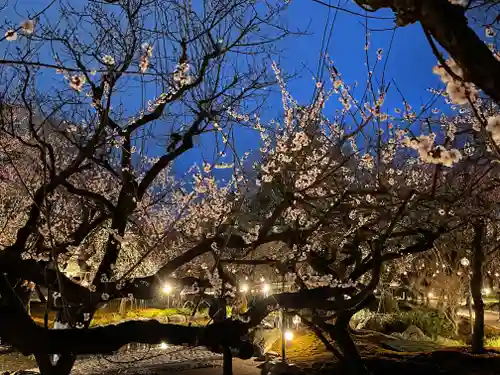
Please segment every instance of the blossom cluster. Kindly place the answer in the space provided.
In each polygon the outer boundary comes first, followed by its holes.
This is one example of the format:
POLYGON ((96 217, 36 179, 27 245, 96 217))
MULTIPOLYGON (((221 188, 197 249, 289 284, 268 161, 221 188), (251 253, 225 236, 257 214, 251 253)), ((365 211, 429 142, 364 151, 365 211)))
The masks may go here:
POLYGON ((440 145, 434 146, 435 134, 431 133, 430 135, 421 135, 415 138, 405 137, 404 136, 402 144, 407 147, 417 150, 422 161, 426 163, 439 164, 449 167, 453 166, 453 164, 457 163, 461 160, 462 156, 459 150, 454 148, 447 150, 444 146, 440 145))
POLYGON ((18 37, 18 35, 17 30, 21 30, 22 31, 24 35, 30 35, 34 33, 35 24, 33 20, 28 19, 28 20, 23 21, 18 29, 10 29, 9 30, 5 32, 4 36, 6 41, 16 41, 18 37))
POLYGON ((455 104, 463 105, 469 103, 469 101, 473 102, 477 99, 478 91, 474 84, 464 81, 463 70, 454 60, 450 58, 445 62, 446 66, 438 65, 433 68, 433 72, 439 76, 442 82, 446 84, 446 92, 451 102, 455 104))

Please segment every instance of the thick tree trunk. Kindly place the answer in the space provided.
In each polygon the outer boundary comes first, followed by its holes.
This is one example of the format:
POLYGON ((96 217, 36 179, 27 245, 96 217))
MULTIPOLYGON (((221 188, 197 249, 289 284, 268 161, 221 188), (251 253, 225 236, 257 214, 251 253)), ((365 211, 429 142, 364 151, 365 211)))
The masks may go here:
POLYGON ((364 362, 349 332, 349 323, 352 318, 353 312, 342 315, 339 316, 336 321, 332 332, 331 333, 342 353, 344 362, 348 369, 350 369, 352 374, 361 375, 369 375, 371 374, 364 362))
POLYGON ((482 273, 482 269, 485 257, 482 246, 482 242, 484 231, 484 223, 479 223, 475 225, 475 234, 473 244, 472 269, 471 286, 471 294, 473 299, 475 316, 474 323, 474 328, 472 338, 472 349, 474 353, 480 353, 484 351, 484 305, 481 293, 483 276, 482 273))
POLYGON ((231 350, 227 347, 225 347, 223 351, 223 375, 233 375, 232 366, 232 355, 231 350))
MULTIPOLYGON (((209 315, 214 321, 214 323, 220 323, 227 319, 227 304, 225 299, 221 297, 222 298, 213 299, 211 305, 209 309, 209 315)), ((223 355, 223 375, 233 375, 232 354, 230 348, 224 345, 222 353, 223 355)))
POLYGON ((41 353, 39 354, 35 354, 36 361, 41 375, 69 375, 76 359, 74 355, 69 354, 59 355, 56 362, 53 361, 53 356, 45 353, 41 353))
POLYGON ((470 279, 469 282, 469 290, 467 291, 466 302, 468 308, 469 320, 471 336, 473 334, 474 330, 474 316, 473 311, 471 294, 470 289, 471 288, 470 283, 470 279))
POLYGON ((453 4, 448 0, 355 0, 359 4, 365 6, 367 5, 373 9, 390 8, 397 14, 400 26, 419 21, 425 30, 442 46, 464 71, 464 79, 475 84, 499 104, 500 102, 500 63, 487 46, 468 24, 463 7, 453 4))
POLYGON ((370 371, 368 369, 365 365, 359 352, 350 334, 347 329, 343 327, 338 329, 336 326, 335 333, 335 337, 337 344, 341 351, 344 357, 344 362, 349 370, 350 368, 352 374, 361 375, 370 375, 370 371))

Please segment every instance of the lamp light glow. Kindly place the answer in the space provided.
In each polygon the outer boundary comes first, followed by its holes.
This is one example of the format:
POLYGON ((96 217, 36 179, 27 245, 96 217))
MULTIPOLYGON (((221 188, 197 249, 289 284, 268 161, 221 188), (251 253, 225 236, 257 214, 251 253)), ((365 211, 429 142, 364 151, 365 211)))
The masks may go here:
POLYGON ((242 284, 240 288, 240 292, 245 293, 247 293, 249 290, 249 286, 246 284, 242 284))
POLYGON ((168 284, 165 284, 162 289, 163 293, 168 294, 170 294, 172 291, 172 286, 168 284))

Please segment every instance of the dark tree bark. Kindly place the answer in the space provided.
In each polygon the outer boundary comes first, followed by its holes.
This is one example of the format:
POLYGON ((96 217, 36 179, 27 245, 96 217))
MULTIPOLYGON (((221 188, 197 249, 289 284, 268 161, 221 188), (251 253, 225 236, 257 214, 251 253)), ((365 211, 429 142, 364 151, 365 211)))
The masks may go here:
MULTIPOLYGON (((339 315, 335 323, 331 333, 342 353, 344 361, 348 369, 351 369, 352 373, 358 375, 369 375, 371 374, 365 364, 357 347, 353 340, 349 331, 349 323, 354 313, 359 309, 351 309, 339 315)), ((373 300, 373 296, 366 299, 360 303, 359 308, 362 308, 373 300)))
POLYGON ((42 375, 67 375, 70 373, 76 359, 75 355, 69 354, 60 355, 58 361, 54 364, 52 363, 51 358, 52 355, 49 355, 44 353, 38 354, 38 352, 35 356, 36 361, 41 374, 42 375))
POLYGON ((419 22, 426 31, 442 46, 464 71, 464 77, 466 81, 472 82, 498 103, 500 103, 500 64, 488 47, 468 25, 468 21, 464 13, 464 8, 453 4, 448 0, 355 0, 358 4, 364 7, 369 7, 374 10, 385 8, 391 8, 397 16, 398 24, 402 26, 410 23, 419 22))
POLYGON ((52 354, 87 354, 112 353, 127 344, 133 342, 149 344, 159 344, 164 341, 174 345, 205 346, 215 352, 221 352, 223 346, 239 349, 240 357, 249 358, 253 350, 249 353, 246 349, 253 349, 250 343, 243 342, 240 338, 247 332, 244 323, 230 320, 222 323, 217 323, 204 327, 188 327, 172 324, 162 324, 155 320, 145 321, 131 321, 103 327, 82 329, 47 330, 38 326, 33 322, 17 322, 11 311, 1 307, 0 313, 4 319, 9 318, 8 322, 0 324, 0 331, 7 340, 12 343, 25 355, 41 353, 52 354))
MULTIPOLYGON (((223 323, 227 318, 227 303, 224 297, 218 298, 212 298, 209 310, 209 314, 210 318, 214 320, 214 322, 219 323, 223 323)), ((232 360, 233 358, 231 350, 228 346, 224 346, 222 351, 223 357, 223 375, 233 375, 233 371, 232 360)))
POLYGON ((335 332, 335 339, 344 357, 344 362, 346 363, 347 367, 351 369, 353 374, 360 375, 369 375, 370 372, 363 361, 361 356, 350 334, 346 328, 340 327, 336 327, 335 332))
POLYGON ((471 293, 474 304, 474 311, 475 315, 474 324, 474 328, 472 338, 472 349, 474 353, 480 353, 484 351, 484 305, 481 292, 482 288, 482 282, 483 278, 482 269, 485 257, 482 245, 484 233, 484 223, 476 223, 474 226, 475 231, 473 245, 472 267, 471 288, 471 293))
POLYGON ((233 375, 232 357, 232 353, 230 349, 226 346, 223 351, 223 375, 233 375))

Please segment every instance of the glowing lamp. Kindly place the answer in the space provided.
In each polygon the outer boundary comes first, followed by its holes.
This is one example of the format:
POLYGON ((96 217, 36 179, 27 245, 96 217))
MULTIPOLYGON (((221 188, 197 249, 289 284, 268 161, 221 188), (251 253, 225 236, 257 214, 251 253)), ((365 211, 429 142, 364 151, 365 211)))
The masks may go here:
POLYGON ((242 286, 241 284, 240 291, 240 292, 245 293, 247 293, 249 290, 249 288, 247 284, 243 284, 242 286))
POLYGON ((163 293, 168 294, 169 294, 172 292, 172 288, 171 285, 167 284, 165 284, 162 289, 163 293))

